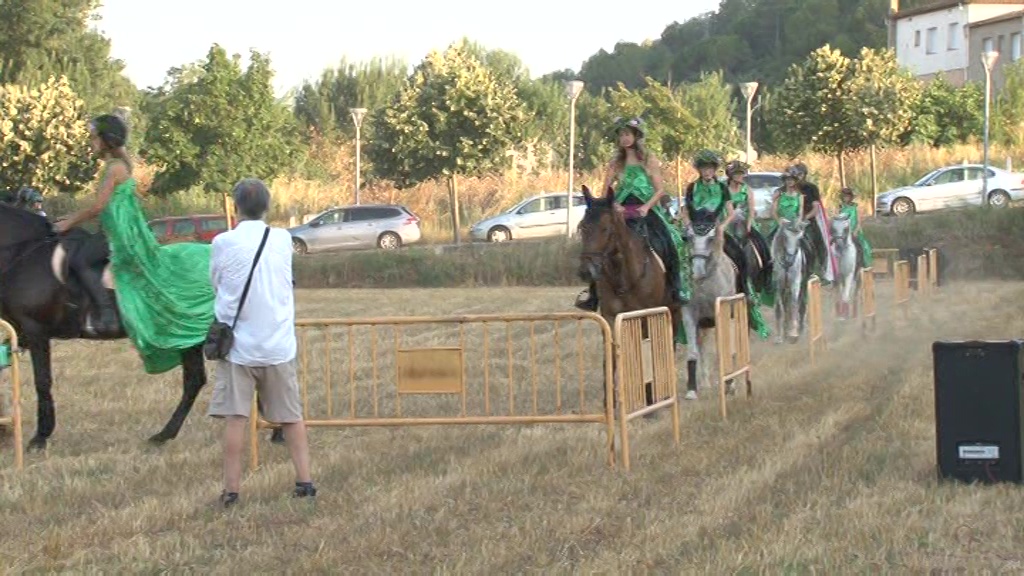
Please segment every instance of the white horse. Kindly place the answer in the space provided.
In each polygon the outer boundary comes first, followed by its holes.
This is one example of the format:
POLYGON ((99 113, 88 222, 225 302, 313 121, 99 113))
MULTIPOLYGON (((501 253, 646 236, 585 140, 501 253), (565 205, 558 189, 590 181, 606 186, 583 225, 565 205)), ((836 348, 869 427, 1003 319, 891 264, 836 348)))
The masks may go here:
POLYGON ((831 222, 832 250, 838 264, 838 273, 840 300, 838 304, 838 316, 840 320, 853 317, 851 305, 859 290, 859 280, 857 274, 858 248, 854 238, 850 220, 848 214, 841 214, 834 217, 831 222))
POLYGON ((776 343, 782 343, 784 333, 793 343, 799 338, 801 318, 799 318, 800 300, 803 295, 804 278, 807 265, 807 259, 802 242, 807 225, 805 220, 792 221, 783 219, 778 228, 772 243, 773 273, 775 293, 776 343), (783 318, 785 314, 789 330, 783 331, 783 318))
MULTIPOLYGON (((697 371, 699 362, 703 381, 707 374, 703 344, 706 340, 702 337, 715 326, 715 305, 717 297, 730 296, 737 294, 737 271, 732 261, 724 252, 724 239, 717 234, 714 223, 701 220, 695 225, 691 223, 687 228, 686 235, 690 242, 693 286, 691 300, 683 309, 683 323, 687 341, 688 390, 685 398, 691 400, 697 399, 697 371)), ((734 384, 731 380, 727 385, 730 393, 734 391, 734 384)))

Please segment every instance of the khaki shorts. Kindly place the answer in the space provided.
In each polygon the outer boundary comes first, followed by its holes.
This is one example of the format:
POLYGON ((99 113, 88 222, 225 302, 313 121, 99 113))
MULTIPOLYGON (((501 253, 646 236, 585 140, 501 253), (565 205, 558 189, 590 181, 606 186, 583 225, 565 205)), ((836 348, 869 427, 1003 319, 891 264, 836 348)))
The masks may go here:
POLYGON ((294 361, 266 367, 252 367, 235 364, 228 361, 219 361, 215 373, 215 385, 209 405, 208 415, 214 417, 227 417, 231 416, 250 417, 253 399, 254 390, 258 390, 262 418, 273 423, 295 423, 303 420, 299 389, 294 361))

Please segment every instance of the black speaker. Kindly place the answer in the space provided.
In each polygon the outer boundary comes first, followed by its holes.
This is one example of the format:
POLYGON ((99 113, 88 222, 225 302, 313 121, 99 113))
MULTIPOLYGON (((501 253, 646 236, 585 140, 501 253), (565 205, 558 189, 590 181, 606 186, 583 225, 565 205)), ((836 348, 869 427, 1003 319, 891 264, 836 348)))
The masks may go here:
POLYGON ((1024 412, 1024 395, 1021 391, 1024 380, 1024 340, 1004 341, 936 341, 932 347, 933 355, 938 476, 966 481, 1022 483, 1022 466, 1024 446, 1022 419, 1024 412))

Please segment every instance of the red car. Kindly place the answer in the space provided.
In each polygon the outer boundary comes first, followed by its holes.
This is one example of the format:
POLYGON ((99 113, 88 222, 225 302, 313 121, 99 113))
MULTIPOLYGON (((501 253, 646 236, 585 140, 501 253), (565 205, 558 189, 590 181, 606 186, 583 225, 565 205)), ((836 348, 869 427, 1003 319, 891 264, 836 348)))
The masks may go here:
POLYGON ((182 242, 195 242, 210 243, 215 236, 229 229, 227 219, 224 214, 205 214, 198 215, 175 217, 166 217, 154 219, 149 222, 150 227, 159 242, 163 244, 182 242))

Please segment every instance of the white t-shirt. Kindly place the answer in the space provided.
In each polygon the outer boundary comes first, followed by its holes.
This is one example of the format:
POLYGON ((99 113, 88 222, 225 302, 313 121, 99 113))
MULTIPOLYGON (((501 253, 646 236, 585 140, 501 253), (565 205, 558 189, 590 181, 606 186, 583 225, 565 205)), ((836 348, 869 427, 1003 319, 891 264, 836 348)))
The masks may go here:
MULTIPOLYGON (((250 367, 271 366, 290 361, 296 357, 295 317, 292 275, 292 244, 290 234, 284 229, 272 228, 254 273, 249 292, 234 332, 234 343, 227 359, 233 363, 250 367)), ((210 275, 216 296, 215 313, 217 320, 230 325, 234 319, 251 265, 267 225, 261 221, 241 221, 234 229, 222 233, 213 238, 210 275)))

